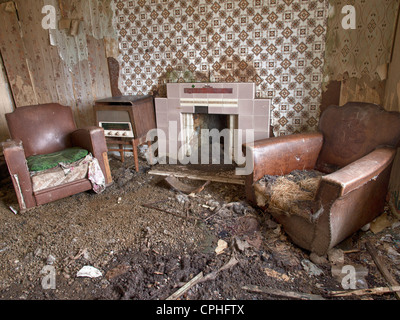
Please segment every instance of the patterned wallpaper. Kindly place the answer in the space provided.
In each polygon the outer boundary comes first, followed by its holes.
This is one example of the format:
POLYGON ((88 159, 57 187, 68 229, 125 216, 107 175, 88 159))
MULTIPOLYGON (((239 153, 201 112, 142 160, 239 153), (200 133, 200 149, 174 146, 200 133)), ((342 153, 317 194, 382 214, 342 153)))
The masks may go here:
POLYGON ((341 12, 341 8, 350 2, 347 0, 330 0, 332 14, 328 21, 328 25, 326 39, 326 54, 329 58, 325 65, 325 72, 326 76, 325 81, 330 80, 342 80, 348 77, 360 78, 364 75, 368 75, 371 79, 376 78, 380 79, 378 76, 379 68, 384 65, 390 62, 396 22, 397 13, 399 6, 399 0, 354 0, 351 2, 355 9, 356 17, 356 29, 352 30, 346 30, 341 27, 341 23, 344 16, 341 12))
POLYGON ((230 82, 256 82, 256 96, 262 98, 270 98, 272 103, 271 120, 275 135, 288 134, 316 129, 319 115, 328 5, 328 0, 191 0, 187 1, 173 0, 114 0, 115 10, 114 24, 117 30, 120 49, 119 61, 121 66, 119 87, 123 94, 145 94, 157 91, 159 95, 165 96, 165 81, 230 82))

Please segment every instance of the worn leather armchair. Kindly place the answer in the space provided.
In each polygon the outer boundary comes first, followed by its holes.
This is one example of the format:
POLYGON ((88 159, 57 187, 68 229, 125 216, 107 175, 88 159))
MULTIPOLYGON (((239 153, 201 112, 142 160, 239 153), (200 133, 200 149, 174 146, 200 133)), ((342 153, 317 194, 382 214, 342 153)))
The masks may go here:
POLYGON ((244 145, 245 151, 250 153, 254 169, 252 173, 246 177, 246 196, 249 201, 256 205, 255 185, 264 175, 285 175, 295 170, 317 170, 323 173, 313 200, 314 208, 307 216, 294 214, 271 213, 282 226, 294 243, 303 248, 319 255, 324 255, 330 249, 370 222, 383 212, 392 164, 400 139, 400 113, 384 111, 379 105, 352 102, 342 106, 330 106, 321 114, 318 132, 296 134, 271 138, 255 142, 254 145, 244 145))
POLYGON ((71 108, 54 103, 38 105, 19 107, 14 112, 6 114, 6 118, 11 138, 2 144, 5 158, 17 197, 20 209, 22 211, 75 194, 92 189, 92 182, 86 177, 49 187, 39 191, 33 189, 31 174, 27 165, 27 157, 55 153, 73 147, 79 147, 88 151, 97 160, 105 179, 106 186, 112 183, 107 154, 107 149, 103 129, 98 127, 89 127, 77 129, 73 116, 71 108))

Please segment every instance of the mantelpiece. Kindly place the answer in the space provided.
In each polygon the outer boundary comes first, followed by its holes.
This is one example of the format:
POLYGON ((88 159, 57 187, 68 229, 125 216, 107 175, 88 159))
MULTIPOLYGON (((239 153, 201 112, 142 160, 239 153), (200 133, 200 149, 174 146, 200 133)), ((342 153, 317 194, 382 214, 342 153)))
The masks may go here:
POLYGON ((203 113, 230 116, 233 120, 230 121, 229 129, 239 129, 241 137, 234 141, 235 147, 241 150, 242 144, 269 137, 270 129, 270 100, 266 99, 255 99, 255 83, 169 83, 167 86, 167 98, 155 98, 155 104, 157 128, 166 134, 158 137, 160 144, 165 144, 167 155, 175 154, 187 140, 187 130, 193 130, 193 128, 189 128, 188 124, 192 115, 199 113, 203 113), (249 134, 247 130, 252 130, 253 134, 249 134))

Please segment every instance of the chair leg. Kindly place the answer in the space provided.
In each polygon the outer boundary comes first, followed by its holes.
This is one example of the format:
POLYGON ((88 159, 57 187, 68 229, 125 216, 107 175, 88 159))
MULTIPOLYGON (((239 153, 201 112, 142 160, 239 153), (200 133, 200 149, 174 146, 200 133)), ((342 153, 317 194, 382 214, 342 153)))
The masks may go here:
POLYGON ((135 166, 135 171, 138 172, 139 172, 139 168, 138 153, 138 149, 137 151, 138 146, 138 142, 135 140, 133 140, 132 143, 133 151, 135 166))
POLYGON ((119 144, 120 154, 121 158, 121 162, 124 162, 124 151, 123 144, 119 144))

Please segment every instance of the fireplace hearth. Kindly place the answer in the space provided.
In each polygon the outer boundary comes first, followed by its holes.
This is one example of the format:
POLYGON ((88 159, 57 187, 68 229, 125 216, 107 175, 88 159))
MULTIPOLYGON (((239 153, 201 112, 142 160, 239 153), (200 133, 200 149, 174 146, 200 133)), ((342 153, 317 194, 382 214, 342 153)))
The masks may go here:
MULTIPOLYGON (((159 156, 164 156, 182 163, 182 157, 192 157, 189 161, 200 161, 201 157, 198 153, 204 156, 201 161, 207 161, 207 157, 202 154, 206 149, 211 150, 214 143, 214 150, 219 148, 224 154, 231 155, 235 163, 235 155, 241 153, 243 143, 248 143, 269 137, 270 129, 270 99, 255 99, 255 83, 168 83, 167 88, 167 98, 155 98, 155 105, 158 134, 158 145, 162 146, 158 151, 159 156), (205 144, 205 136, 208 140, 205 144)), ((216 160, 211 151, 210 159, 216 160)))

